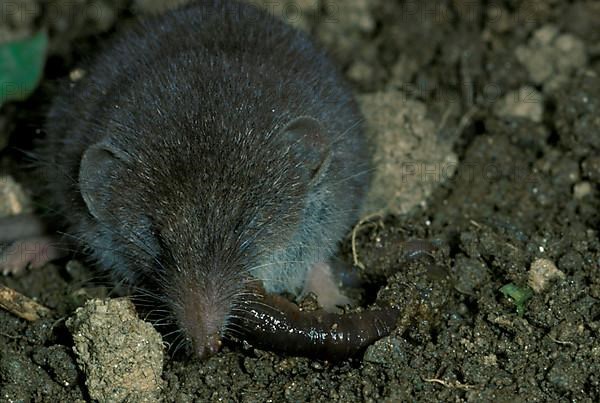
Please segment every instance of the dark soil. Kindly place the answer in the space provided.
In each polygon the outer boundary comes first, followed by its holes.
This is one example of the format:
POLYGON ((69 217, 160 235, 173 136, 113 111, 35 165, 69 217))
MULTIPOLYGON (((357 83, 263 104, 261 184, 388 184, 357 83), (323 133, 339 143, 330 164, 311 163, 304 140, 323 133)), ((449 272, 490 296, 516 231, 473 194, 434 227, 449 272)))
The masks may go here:
MULTIPOLYGON (((454 151, 460 159, 455 176, 439 184, 432 197, 407 215, 373 218, 358 231, 358 254, 368 283, 363 300, 393 301, 407 309, 395 333, 368 349, 364 356, 336 365, 300 358, 286 358, 265 352, 229 347, 204 363, 178 355, 165 363, 164 401, 522 401, 600 401, 600 100, 600 3, 593 1, 446 1, 407 2, 380 0, 367 2, 374 29, 352 35, 355 51, 336 54, 361 94, 398 88, 427 105, 429 117, 438 123, 450 109, 443 131, 431 135, 448 136, 458 133, 454 151), (584 45, 586 60, 573 68, 560 67, 546 79, 538 79, 515 54, 518 46, 534 47, 531 40, 543 26, 551 26, 584 45), (499 290, 510 282, 525 291, 530 285, 530 268, 537 259, 548 259, 562 273, 533 294, 518 315, 515 302, 499 290), (525 86, 534 90, 543 112, 540 120, 529 116, 497 113, 496 100, 525 86), (416 238, 428 239, 438 247, 433 265, 429 259, 406 260, 402 242, 416 238), (402 59, 413 63, 399 77, 396 68, 402 59), (356 59, 368 68, 356 74, 356 59)), ((74 401, 88 396, 72 350, 73 343, 63 321, 90 296, 108 296, 106 287, 90 287, 93 272, 73 265, 55 264, 18 278, 4 277, 0 281, 52 308, 57 315, 31 324, 0 310, 0 401, 74 401)), ((52 93, 53 79, 67 73, 81 56, 92 49, 101 29, 85 29, 74 23, 71 35, 61 34, 47 67, 48 79, 27 103, 6 105, 0 113, 13 145, 26 146, 34 132, 45 102, 52 93)), ((27 170, 13 170, 19 154, 7 147, 2 154, 2 166, 23 183, 27 183, 27 170)), ((126 2, 114 2, 115 16, 130 17, 126 2)), ((309 24, 313 32, 320 35, 324 21, 315 18, 309 24)), ((343 257, 351 263, 350 243, 347 239, 341 247, 343 257)))

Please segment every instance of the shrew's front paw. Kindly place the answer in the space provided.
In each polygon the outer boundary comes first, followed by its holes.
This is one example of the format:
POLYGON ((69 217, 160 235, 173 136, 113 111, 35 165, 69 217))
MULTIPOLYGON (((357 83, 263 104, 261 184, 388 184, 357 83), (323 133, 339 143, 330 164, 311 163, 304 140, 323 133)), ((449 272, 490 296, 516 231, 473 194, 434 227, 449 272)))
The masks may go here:
POLYGON ((311 292, 317 295, 319 304, 323 309, 329 312, 336 312, 338 307, 340 307, 351 304, 350 298, 343 294, 334 278, 330 265, 323 262, 314 265, 308 273, 307 276, 304 287, 303 294, 311 292))
POLYGON ((59 249, 57 240, 52 236, 46 235, 46 228, 39 218, 33 215, 27 214, 11 216, 0 219, 0 241, 7 245, 0 254, 0 272, 5 275, 10 274, 19 274, 25 271, 29 267, 34 268, 38 268, 53 260, 63 256, 65 254, 59 249))

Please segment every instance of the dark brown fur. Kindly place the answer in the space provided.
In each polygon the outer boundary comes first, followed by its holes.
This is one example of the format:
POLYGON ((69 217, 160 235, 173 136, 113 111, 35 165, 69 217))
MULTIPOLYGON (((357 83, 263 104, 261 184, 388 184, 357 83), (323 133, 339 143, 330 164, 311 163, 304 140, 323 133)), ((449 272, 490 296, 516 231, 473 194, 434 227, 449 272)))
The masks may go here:
POLYGON ((231 1, 204 1, 147 21, 120 32, 86 71, 86 78, 65 88, 52 107, 47 124, 48 135, 39 149, 41 175, 45 176, 52 202, 70 226, 67 230, 89 247, 101 266, 134 285, 148 288, 171 313, 201 355, 210 351, 229 320, 234 304, 244 298, 245 284, 253 276, 264 282, 267 291, 297 293, 306 271, 314 263, 327 258, 356 217, 368 180, 369 160, 360 125, 361 118, 350 91, 326 55, 303 34, 254 8, 231 1), (323 127, 312 137, 288 135, 289 123, 306 115, 323 127))

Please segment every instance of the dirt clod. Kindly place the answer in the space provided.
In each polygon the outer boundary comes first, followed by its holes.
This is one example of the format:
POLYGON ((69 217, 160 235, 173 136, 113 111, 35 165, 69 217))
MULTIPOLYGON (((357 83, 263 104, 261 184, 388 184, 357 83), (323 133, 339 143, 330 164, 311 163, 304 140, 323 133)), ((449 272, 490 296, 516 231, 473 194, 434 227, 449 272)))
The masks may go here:
POLYGON ((72 333, 77 361, 85 376, 85 381, 89 394, 93 399, 101 401, 126 401, 147 402, 158 400, 163 382, 161 378, 163 362, 163 349, 161 336, 150 324, 142 321, 138 318, 133 304, 126 298, 106 300, 90 300, 82 308, 78 308, 74 316, 67 321, 67 326, 72 333))

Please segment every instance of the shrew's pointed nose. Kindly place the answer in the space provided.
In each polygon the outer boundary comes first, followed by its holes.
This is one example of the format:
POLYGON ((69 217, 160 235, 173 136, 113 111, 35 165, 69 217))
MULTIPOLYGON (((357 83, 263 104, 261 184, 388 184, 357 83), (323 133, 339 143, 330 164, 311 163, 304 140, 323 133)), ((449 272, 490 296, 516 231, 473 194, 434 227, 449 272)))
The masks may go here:
POLYGON ((208 358, 211 356, 215 355, 220 349, 222 345, 221 336, 217 333, 207 335, 203 340, 194 340, 195 349, 198 355, 202 359, 208 358))

